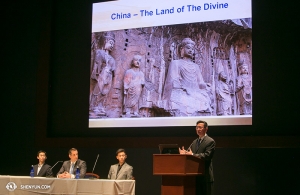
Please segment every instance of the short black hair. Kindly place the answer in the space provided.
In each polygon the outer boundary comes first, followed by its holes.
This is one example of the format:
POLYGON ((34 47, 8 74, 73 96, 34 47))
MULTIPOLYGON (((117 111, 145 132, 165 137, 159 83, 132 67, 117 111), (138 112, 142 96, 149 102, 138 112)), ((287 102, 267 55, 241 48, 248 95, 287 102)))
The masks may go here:
POLYGON ((45 156, 47 156, 46 152, 44 150, 40 150, 37 152, 37 156, 39 156, 40 153, 45 153, 45 156))
POLYGON ((116 151, 116 155, 117 155, 122 152, 124 152, 126 155, 125 149, 121 148, 116 151))
POLYGON ((74 151, 79 151, 75 148, 71 148, 69 151, 69 154, 73 153, 71 152, 74 151))
POLYGON ((207 122, 202 120, 198 120, 196 123, 197 126, 199 123, 203 123, 204 124, 204 128, 207 128, 208 126, 207 122))

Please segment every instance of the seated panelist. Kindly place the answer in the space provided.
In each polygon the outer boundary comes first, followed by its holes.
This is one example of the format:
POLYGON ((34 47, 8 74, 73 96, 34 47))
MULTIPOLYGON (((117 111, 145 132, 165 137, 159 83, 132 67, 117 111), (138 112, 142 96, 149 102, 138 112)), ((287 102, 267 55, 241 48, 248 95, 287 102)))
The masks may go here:
POLYGON ((116 158, 118 159, 119 163, 112 165, 111 166, 108 175, 108 179, 117 180, 131 180, 132 178, 133 171, 133 167, 126 163, 125 161, 127 157, 125 150, 121 148, 116 151, 116 158))
POLYGON ((86 162, 82 160, 78 159, 78 150, 75 148, 71 148, 69 151, 69 156, 70 160, 66 161, 64 161, 62 166, 57 175, 58 178, 75 178, 77 168, 79 168, 80 172, 80 174, 79 178, 84 178, 87 169, 86 162))
POLYGON ((46 152, 42 150, 41 150, 37 152, 37 158, 39 161, 39 163, 33 166, 34 172, 34 176, 40 177, 44 177, 48 176, 46 177, 52 176, 53 173, 52 172, 51 166, 45 163, 46 159, 47 159, 46 152))

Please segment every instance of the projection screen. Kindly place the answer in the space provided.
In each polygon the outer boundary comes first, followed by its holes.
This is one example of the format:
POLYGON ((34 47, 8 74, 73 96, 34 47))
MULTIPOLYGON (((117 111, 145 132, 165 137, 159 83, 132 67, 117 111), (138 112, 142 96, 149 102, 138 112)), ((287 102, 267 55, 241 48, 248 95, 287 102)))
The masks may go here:
POLYGON ((130 0, 93 3, 91 42, 90 85, 89 108, 89 127, 133 127, 178 126, 190 126, 200 119, 206 120, 210 125, 252 125, 252 17, 251 0, 227 0, 223 1, 205 0, 154 0, 148 1, 130 0))

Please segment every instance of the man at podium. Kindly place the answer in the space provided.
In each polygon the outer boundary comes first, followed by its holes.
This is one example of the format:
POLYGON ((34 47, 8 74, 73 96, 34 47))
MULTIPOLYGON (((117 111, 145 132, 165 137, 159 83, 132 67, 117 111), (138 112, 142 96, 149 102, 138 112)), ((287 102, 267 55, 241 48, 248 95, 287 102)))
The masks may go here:
POLYGON ((197 195, 212 195, 213 193, 213 184, 214 180, 213 171, 212 159, 214 154, 215 148, 215 142, 212 138, 207 135, 208 126, 207 122, 200 120, 196 122, 196 132, 199 137, 193 141, 189 148, 186 151, 183 146, 179 149, 179 153, 182 154, 189 154, 202 159, 205 161, 205 174, 206 175, 197 177, 196 180, 197 185, 196 192, 197 195))

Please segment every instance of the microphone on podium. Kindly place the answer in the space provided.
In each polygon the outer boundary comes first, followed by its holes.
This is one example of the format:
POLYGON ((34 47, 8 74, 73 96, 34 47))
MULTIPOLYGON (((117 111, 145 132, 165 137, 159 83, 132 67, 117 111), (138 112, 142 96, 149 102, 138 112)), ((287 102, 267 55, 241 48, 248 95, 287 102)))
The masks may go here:
POLYGON ((193 145, 193 141, 191 144, 187 149, 188 150, 186 151, 191 150, 191 146, 193 145))

